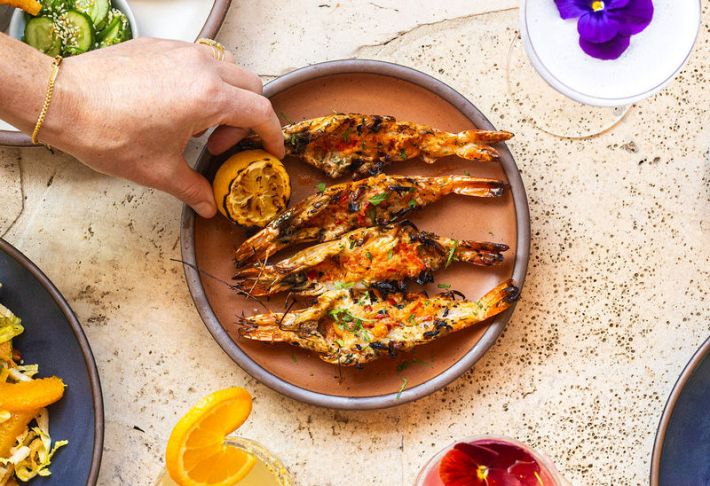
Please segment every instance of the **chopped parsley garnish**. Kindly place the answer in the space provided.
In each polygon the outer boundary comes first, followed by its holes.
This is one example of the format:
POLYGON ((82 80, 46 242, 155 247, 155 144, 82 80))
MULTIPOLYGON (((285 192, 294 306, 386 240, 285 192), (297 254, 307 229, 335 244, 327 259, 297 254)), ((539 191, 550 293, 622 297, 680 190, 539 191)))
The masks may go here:
POLYGON ((341 340, 336 340, 336 345, 337 343, 340 348, 341 348, 345 346, 343 341, 341 340))
POLYGON ((370 251, 366 251, 365 255, 366 255, 367 258, 371 261, 373 260, 373 256, 370 251))
POLYGON ((326 184, 323 182, 321 182, 316 185, 316 186, 318 193, 322 193, 324 192, 326 188, 326 184))
POLYGON ((438 288, 443 289, 449 289, 451 286, 451 284, 443 283, 441 283, 437 285, 438 288))
POLYGON ((413 209, 417 207, 417 202, 413 199, 409 201, 409 208, 413 209))
POLYGON ((407 159, 407 154, 405 149, 401 149, 400 154, 400 158, 403 160, 407 159))
POLYGON ((448 267, 454 259, 454 256, 456 251, 458 247, 458 240, 453 240, 453 244, 449 251, 447 260, 445 264, 445 268, 449 268, 448 267))
POLYGON ((339 281, 334 283, 334 288, 337 290, 349 289, 353 287, 354 287, 355 283, 353 282, 341 282, 339 281))
POLYGON ((280 118, 285 121, 289 124, 292 124, 293 122, 284 112, 280 111, 277 112, 279 117, 280 118))
POLYGON ((415 359, 404 361, 398 364, 396 368, 397 373, 400 373, 408 368, 413 365, 417 364, 421 365, 430 366, 430 363, 426 361, 419 359, 415 359))
POLYGON ((388 198, 389 194, 390 193, 384 192, 375 195, 369 198, 369 202, 373 205, 376 206, 383 202, 388 198))
POLYGON ((405 376, 404 378, 403 376, 401 385, 396 396, 396 400, 398 400, 400 399, 403 392, 406 388, 408 384, 408 380, 405 376))
POLYGON ((388 252, 388 259, 390 259, 390 261, 393 257, 393 249, 390 249, 388 252))
POLYGON ((374 225, 378 224, 377 223, 377 216, 375 207, 372 207, 368 209, 367 213, 371 220, 371 223, 374 225))
POLYGON ((342 138, 344 142, 349 142, 350 140, 350 138, 351 128, 349 127, 348 126, 344 132, 343 131, 342 138))
POLYGON ((369 332, 363 329, 361 332, 362 332, 362 337, 365 342, 370 343, 372 340, 372 338, 369 332))
POLYGON ((355 316, 347 309, 343 308, 336 308, 329 311, 329 314, 340 327, 350 332, 356 333, 358 331, 362 330, 362 325, 363 321, 373 321, 370 319, 366 319, 355 316))
POLYGON ((410 314, 408 318, 408 322, 413 323, 414 323, 415 319, 415 314, 411 313, 413 314, 410 314))

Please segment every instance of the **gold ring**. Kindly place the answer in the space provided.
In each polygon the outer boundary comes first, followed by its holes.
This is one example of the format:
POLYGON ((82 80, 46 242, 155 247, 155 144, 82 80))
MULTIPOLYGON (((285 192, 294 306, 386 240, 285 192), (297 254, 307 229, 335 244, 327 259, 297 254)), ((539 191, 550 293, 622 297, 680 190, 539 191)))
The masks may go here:
POLYGON ((196 41, 197 45, 198 44, 204 45, 210 47, 212 50, 213 56, 216 60, 220 61, 224 61, 224 56, 225 50, 224 46, 218 42, 211 39, 205 38, 201 38, 196 41))

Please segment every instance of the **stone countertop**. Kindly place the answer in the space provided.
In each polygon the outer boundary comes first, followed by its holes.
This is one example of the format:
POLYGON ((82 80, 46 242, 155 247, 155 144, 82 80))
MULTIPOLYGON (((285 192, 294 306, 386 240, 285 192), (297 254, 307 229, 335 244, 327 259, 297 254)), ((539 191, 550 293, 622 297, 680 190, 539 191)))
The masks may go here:
MULTIPOLYGON (((164 447, 173 423, 200 397, 219 388, 243 384, 255 397, 254 413, 240 432, 269 446, 287 463, 302 485, 373 485, 411 485, 422 463, 453 439, 492 432, 517 438, 547 453, 574 485, 646 485, 655 431, 667 396, 685 363, 710 333, 710 82, 710 8, 705 2, 700 37, 689 63, 666 90, 636 105, 619 125, 603 136, 577 141, 554 138, 532 127, 508 100, 504 73, 508 48, 516 33, 518 11, 514 0, 453 0, 438 8, 425 1, 314 1, 270 2, 235 0, 218 39, 235 52, 240 62, 268 79, 306 64, 344 57, 375 58, 404 64, 434 75, 463 93, 498 126, 517 133, 509 145, 521 170, 529 196, 533 234, 529 272, 523 296, 505 333, 475 368, 443 390, 417 402, 382 411, 348 412, 321 409, 288 399, 255 382, 231 361, 211 338, 193 306, 178 263, 179 203, 163 194, 93 172, 67 156, 38 149, 0 149, 0 183, 4 189, 0 234, 35 261, 62 291, 81 319, 94 351, 102 379, 106 411, 106 437, 100 485, 149 485, 161 470, 164 447)), ((187 150, 194 161, 200 140, 187 150)))

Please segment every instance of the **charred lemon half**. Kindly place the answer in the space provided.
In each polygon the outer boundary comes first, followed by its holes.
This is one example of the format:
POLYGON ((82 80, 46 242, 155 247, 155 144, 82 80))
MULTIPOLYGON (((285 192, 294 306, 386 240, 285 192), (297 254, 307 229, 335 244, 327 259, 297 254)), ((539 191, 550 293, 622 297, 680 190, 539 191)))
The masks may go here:
POLYGON ((224 162, 215 175, 213 189, 218 209, 223 215, 233 222, 243 226, 264 226, 286 209, 291 193, 290 179, 281 161, 263 150, 250 150, 237 153, 224 162))

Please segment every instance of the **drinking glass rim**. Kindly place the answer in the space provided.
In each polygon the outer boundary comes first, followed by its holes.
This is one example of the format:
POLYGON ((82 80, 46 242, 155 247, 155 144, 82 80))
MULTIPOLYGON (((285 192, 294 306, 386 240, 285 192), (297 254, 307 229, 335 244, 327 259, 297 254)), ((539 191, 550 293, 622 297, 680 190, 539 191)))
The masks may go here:
POLYGON ((549 85, 562 94, 575 101, 592 106, 613 107, 628 105, 646 99, 659 91, 672 81, 686 64, 695 47, 702 24, 702 9, 701 0, 697 0, 698 14, 698 24, 696 28, 694 40, 684 58, 674 72, 654 87, 636 95, 616 98, 603 98, 585 94, 573 88, 560 80, 550 72, 541 60, 529 35, 528 31, 527 12, 528 0, 521 0, 520 10, 521 28, 521 35, 525 49, 531 62, 538 73, 549 85))

